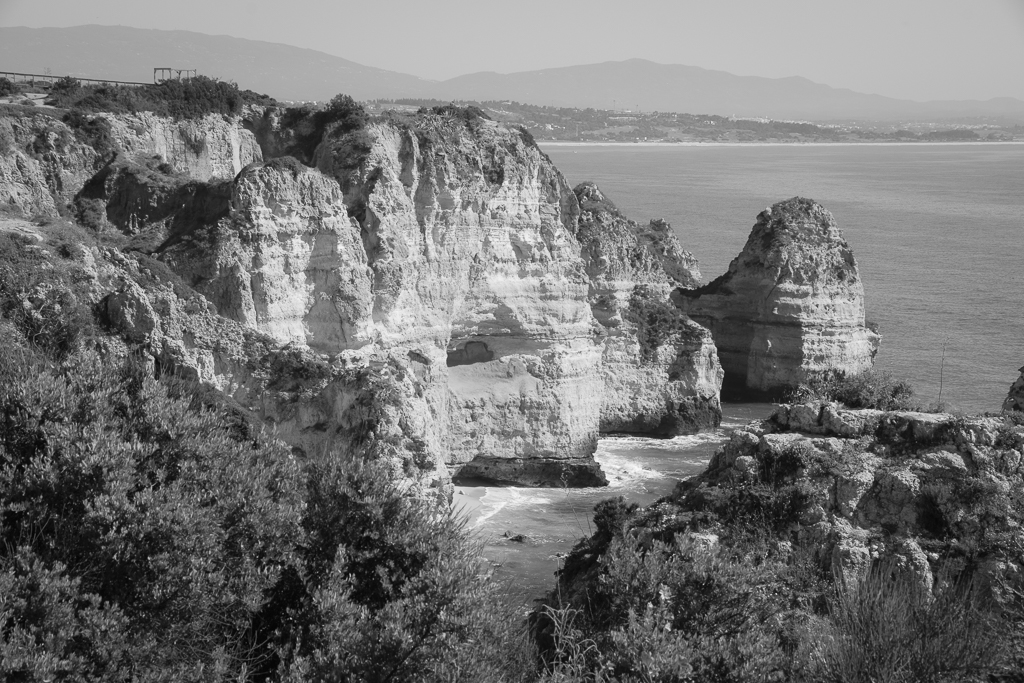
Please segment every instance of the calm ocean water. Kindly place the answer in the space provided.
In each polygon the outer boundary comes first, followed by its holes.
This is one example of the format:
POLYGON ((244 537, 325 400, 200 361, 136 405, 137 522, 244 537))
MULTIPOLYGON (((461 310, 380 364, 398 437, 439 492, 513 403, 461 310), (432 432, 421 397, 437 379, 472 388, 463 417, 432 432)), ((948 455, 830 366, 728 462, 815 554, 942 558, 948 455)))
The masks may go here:
MULTIPOLYGON (((683 245, 698 258, 706 282, 721 274, 743 246, 758 213, 771 203, 797 195, 813 198, 832 211, 856 255, 865 287, 868 319, 879 324, 884 338, 875 365, 909 379, 924 402, 938 400, 942 365, 942 400, 967 412, 996 411, 1024 361, 1024 320, 1019 299, 1024 292, 1024 145, 802 146, 597 146, 544 146, 545 150, 571 183, 594 180, 628 216, 642 222, 659 216, 671 221, 683 245)), ((508 580, 511 592, 526 601, 552 588, 561 557, 582 536, 589 535, 592 507, 601 500, 618 495, 645 505, 670 492, 678 479, 700 472, 731 429, 770 413, 770 404, 735 404, 723 406, 723 428, 714 433, 664 440, 627 437, 601 439, 597 455, 612 484, 604 489, 459 488, 455 500, 462 505, 499 579, 508 580), (526 536, 523 542, 510 541, 505 534, 526 536)))

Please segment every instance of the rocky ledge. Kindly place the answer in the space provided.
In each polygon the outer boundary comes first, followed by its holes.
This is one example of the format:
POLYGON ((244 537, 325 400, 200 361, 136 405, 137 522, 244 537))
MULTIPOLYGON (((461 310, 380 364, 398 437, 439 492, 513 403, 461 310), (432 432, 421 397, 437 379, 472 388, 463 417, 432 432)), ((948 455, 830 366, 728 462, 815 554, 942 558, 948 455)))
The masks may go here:
POLYGON ((760 214, 741 253, 732 261, 727 272, 703 287, 677 289, 673 299, 684 313, 711 330, 725 374, 723 392, 728 396, 777 398, 816 375, 831 370, 854 374, 871 367, 880 337, 865 325, 863 288, 854 256, 830 212, 812 200, 797 197, 771 206, 760 214))

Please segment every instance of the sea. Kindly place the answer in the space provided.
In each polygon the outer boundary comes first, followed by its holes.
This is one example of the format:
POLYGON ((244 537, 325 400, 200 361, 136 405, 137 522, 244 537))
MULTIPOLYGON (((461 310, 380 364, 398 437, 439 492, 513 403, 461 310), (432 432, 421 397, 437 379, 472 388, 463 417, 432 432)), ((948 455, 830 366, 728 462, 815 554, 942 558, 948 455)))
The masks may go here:
MULTIPOLYGON (((760 210, 794 195, 814 199, 831 211, 855 255, 865 290, 867 320, 876 323, 883 337, 875 366, 910 381, 921 401, 968 413, 997 411, 1024 358, 1024 144, 688 145, 540 144, 572 185, 591 180, 629 217, 642 222, 658 217, 670 221, 683 246, 697 257, 705 283, 723 273, 743 246, 760 210)), ((600 440, 596 457, 611 481, 607 488, 577 490, 481 487, 457 487, 455 499, 497 580, 507 583, 508 593, 526 604, 552 588, 563 557, 580 538, 591 535, 594 504, 617 495, 644 506, 671 492, 678 480, 699 473, 733 429, 771 414, 772 404, 724 404, 722 429, 668 440, 615 435, 600 440)))

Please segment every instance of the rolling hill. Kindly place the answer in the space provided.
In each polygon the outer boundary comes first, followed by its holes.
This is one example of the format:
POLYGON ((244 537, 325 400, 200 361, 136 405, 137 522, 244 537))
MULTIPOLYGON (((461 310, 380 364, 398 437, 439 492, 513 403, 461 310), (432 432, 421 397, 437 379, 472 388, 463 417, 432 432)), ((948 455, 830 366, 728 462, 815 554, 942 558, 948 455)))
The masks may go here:
POLYGON ((819 121, 842 120, 937 120, 985 116, 1024 123, 1024 102, 1009 97, 982 101, 950 101, 914 102, 835 88, 799 77, 773 78, 743 76, 691 66, 660 64, 640 59, 503 74, 488 72, 473 73, 440 82, 367 66, 318 51, 274 43, 191 32, 90 25, 67 28, 0 27, 0 70, 54 74, 136 81, 151 81, 153 67, 195 68, 203 74, 224 79, 283 100, 325 100, 342 91, 360 100, 383 98, 433 98, 445 100, 513 100, 530 104, 603 109, 634 109, 819 121))

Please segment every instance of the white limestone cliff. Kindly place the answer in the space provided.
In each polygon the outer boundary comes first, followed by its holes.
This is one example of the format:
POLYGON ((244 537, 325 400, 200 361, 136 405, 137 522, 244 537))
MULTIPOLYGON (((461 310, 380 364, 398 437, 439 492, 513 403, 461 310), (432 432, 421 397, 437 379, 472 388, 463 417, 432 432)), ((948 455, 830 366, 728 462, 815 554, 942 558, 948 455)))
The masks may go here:
POLYGON ((693 287, 701 284, 696 259, 682 248, 667 222, 655 220, 645 227, 624 217, 595 184, 585 182, 573 190, 581 206, 577 232, 589 281, 589 296, 593 312, 602 329, 603 350, 601 368, 604 388, 600 428, 602 432, 634 432, 671 436, 717 427, 722 416, 718 399, 723 374, 710 333, 680 313, 669 300, 669 292, 678 287, 693 287))
POLYGON ((198 119, 175 120, 148 112, 133 114, 102 114, 95 115, 109 123, 112 140, 127 157, 132 158, 157 156, 194 180, 232 179, 245 165, 262 160, 262 153, 254 135, 239 124, 236 117, 210 114, 198 119))

